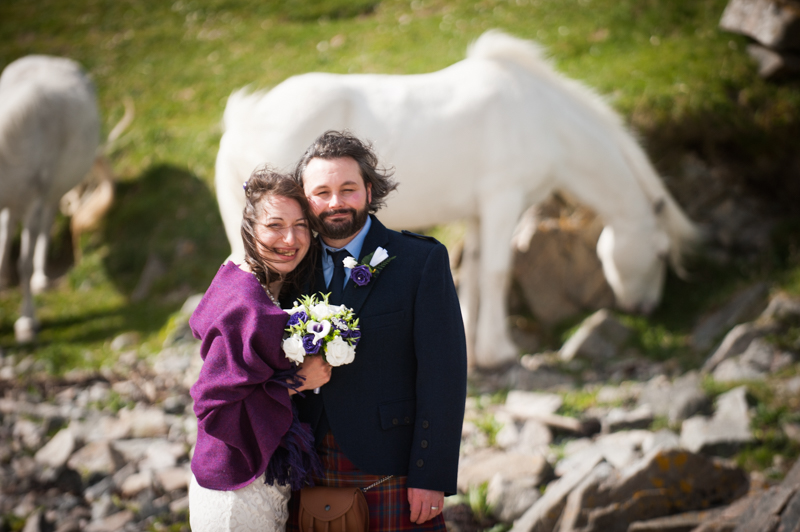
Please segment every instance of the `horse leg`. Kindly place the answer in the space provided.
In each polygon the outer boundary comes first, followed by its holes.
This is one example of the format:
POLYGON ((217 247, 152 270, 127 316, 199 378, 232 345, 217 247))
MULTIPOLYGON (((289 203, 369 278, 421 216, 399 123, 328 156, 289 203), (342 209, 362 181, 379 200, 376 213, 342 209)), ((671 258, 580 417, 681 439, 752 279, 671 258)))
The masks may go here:
POLYGON ((10 286, 12 272, 11 249, 11 245, 13 238, 16 221, 9 207, 0 210, 0 289, 10 286))
POLYGON ((21 248, 18 266, 22 296, 21 315, 16 321, 14 325, 16 342, 21 343, 29 343, 33 341, 38 327, 35 317, 34 303, 30 283, 33 272, 33 256, 36 239, 40 231, 40 225, 43 206, 41 200, 32 205, 26 214, 21 235, 21 248))
POLYGON ((475 353, 475 342, 479 303, 479 288, 480 228, 479 219, 474 218, 467 220, 467 225, 462 254, 461 265, 459 271, 459 296, 465 328, 467 343, 467 354, 468 368, 476 366, 475 353))
POLYGON ((32 258, 33 262, 33 267, 30 285, 33 294, 38 294, 43 292, 49 285, 49 280, 45 273, 47 256, 50 240, 50 231, 53 222, 55 211, 55 206, 51 205, 43 205, 40 210, 39 217, 38 232, 31 235, 35 238, 32 258))
POLYGON ((524 207, 523 196, 518 189, 494 191, 484 197, 481 204, 479 296, 480 302, 477 327, 475 357, 477 365, 481 367, 496 367, 515 361, 518 355, 518 349, 511 340, 507 322, 506 294, 510 284, 511 262, 512 257, 511 242, 515 226, 524 207))

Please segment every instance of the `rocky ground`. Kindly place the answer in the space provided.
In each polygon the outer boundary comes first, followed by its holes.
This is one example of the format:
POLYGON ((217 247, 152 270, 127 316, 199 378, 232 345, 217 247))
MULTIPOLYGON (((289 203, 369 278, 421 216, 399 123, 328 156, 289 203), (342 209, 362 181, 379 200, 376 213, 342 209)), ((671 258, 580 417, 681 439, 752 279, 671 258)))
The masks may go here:
MULTIPOLYGON (((511 368, 471 374, 459 477, 460 496, 449 498, 445 514, 451 530, 466 532, 491 528, 523 532, 578 531, 800 531, 800 463, 793 465, 794 456, 775 455, 767 471, 746 472, 730 459, 739 449, 757 444, 766 436, 754 428, 753 386, 763 386, 791 412, 800 412, 800 301, 780 294, 769 297, 768 287, 759 284, 737 295, 723 308, 701 321, 692 337, 693 344, 711 353, 703 368, 683 373, 675 363, 655 363, 625 347, 630 331, 606 310, 590 316, 558 352, 527 355, 511 368), (575 397, 588 398, 583 405, 575 397)), ((0 531, 91 531, 188 530, 187 499, 188 463, 197 432, 188 391, 199 370, 198 346, 188 333, 186 321, 197 300, 191 297, 159 355, 145 360, 132 347, 138 342, 135 333, 120 335, 110 346, 120 354, 115 367, 96 373, 76 371, 59 378, 47 376, 32 359, 0 358, 0 531)), ((773 431, 785 439, 800 442, 800 417, 789 415, 777 420, 773 431)))

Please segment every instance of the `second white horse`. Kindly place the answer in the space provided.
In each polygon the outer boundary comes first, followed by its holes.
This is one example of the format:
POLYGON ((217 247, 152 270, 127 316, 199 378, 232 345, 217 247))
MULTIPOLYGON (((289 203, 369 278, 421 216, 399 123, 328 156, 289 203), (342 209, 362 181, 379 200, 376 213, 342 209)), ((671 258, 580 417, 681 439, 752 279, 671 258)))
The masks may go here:
POLYGON ((497 32, 486 32, 471 46, 466 59, 438 72, 418 75, 344 75, 312 73, 292 77, 265 93, 236 92, 229 98, 224 116, 224 131, 216 164, 216 188, 222 216, 234 256, 243 253, 239 227, 244 200, 241 185, 256 165, 266 162, 289 170, 309 144, 326 129, 346 129, 373 142, 383 161, 395 166, 400 187, 378 216, 392 228, 423 228, 460 219, 468 221, 460 290, 472 363, 485 368, 511 362, 518 354, 507 329, 505 299, 510 276, 512 233, 524 208, 547 198, 555 188, 565 190, 600 214, 605 227, 596 248, 607 279, 621 308, 649 312, 660 300, 667 258, 677 267, 686 245, 695 239, 697 231, 662 184, 647 157, 613 110, 589 89, 558 74, 542 56, 538 45, 497 32))

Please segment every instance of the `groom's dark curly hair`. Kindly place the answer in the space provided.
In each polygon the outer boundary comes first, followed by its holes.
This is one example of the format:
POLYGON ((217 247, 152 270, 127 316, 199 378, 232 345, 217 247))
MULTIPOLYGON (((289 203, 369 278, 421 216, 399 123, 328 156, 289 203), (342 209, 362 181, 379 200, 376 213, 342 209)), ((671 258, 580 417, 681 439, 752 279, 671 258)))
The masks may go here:
POLYGON ((361 175, 365 185, 370 184, 372 198, 369 204, 369 212, 374 213, 385 205, 385 199, 389 193, 396 189, 399 184, 393 179, 394 169, 379 166, 378 158, 374 151, 371 143, 362 141, 346 130, 342 131, 328 130, 317 138, 306 151, 296 166, 294 176, 298 183, 303 187, 303 175, 309 163, 313 158, 332 159, 347 157, 354 159, 359 165, 361 175))

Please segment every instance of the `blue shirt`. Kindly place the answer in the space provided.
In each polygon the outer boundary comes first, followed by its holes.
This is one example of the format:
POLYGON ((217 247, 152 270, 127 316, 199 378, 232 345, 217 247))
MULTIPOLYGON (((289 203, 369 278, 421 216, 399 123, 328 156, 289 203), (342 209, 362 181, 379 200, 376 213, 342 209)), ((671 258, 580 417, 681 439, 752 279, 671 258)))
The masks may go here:
MULTIPOLYGON (((333 248, 329 246, 320 238, 323 249, 322 258, 322 267, 326 288, 330 283, 334 268, 333 259, 330 253, 345 249, 358 261, 363 244, 371 226, 371 217, 367 217, 367 221, 358 234, 343 248, 333 248)), ((345 286, 350 277, 351 268, 345 268, 345 276, 344 280, 345 286)))

